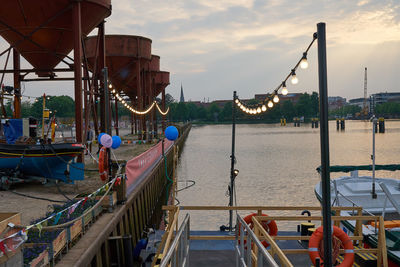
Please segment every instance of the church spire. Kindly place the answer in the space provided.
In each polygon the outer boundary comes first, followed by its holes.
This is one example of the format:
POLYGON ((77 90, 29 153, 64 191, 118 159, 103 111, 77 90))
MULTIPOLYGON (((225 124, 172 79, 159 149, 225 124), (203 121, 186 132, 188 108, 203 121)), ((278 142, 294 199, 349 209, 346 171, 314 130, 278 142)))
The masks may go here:
POLYGON ((185 102, 183 91, 183 87, 181 82, 181 89, 180 98, 180 102, 185 102))

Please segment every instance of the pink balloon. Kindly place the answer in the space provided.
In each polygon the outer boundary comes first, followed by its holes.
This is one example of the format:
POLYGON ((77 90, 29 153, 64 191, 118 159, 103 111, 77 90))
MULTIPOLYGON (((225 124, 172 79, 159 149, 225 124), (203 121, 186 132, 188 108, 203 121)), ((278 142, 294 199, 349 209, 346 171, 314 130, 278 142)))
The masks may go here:
POLYGON ((105 133, 102 137, 101 135, 100 141, 103 146, 107 148, 110 148, 112 146, 113 140, 112 142, 112 137, 110 135, 106 134, 105 133))

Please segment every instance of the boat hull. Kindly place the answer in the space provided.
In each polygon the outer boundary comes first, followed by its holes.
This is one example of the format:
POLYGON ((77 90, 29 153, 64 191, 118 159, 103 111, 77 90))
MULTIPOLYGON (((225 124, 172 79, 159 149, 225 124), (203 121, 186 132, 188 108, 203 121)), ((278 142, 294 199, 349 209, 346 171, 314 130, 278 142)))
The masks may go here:
POLYGON ((4 175, 17 175, 20 177, 29 177, 33 176, 42 177, 48 179, 52 179, 61 180, 65 182, 72 182, 75 180, 83 180, 83 164, 75 163, 74 160, 83 150, 83 146, 80 144, 62 144, 16 145, 0 144, 0 171, 4 177, 4 175))

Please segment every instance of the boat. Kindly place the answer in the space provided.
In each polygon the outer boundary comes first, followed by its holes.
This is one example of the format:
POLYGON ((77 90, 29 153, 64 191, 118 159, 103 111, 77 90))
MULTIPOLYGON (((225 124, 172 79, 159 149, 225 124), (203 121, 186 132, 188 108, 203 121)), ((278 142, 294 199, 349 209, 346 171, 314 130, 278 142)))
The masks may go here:
MULTIPOLYGON (((372 164, 360 166, 330 166, 330 172, 351 172, 350 176, 344 176, 331 180, 330 193, 332 207, 361 207, 363 215, 382 216, 384 223, 387 249, 389 261, 391 261, 392 266, 400 266, 400 180, 389 178, 375 178, 375 170, 386 170, 393 171, 400 170, 400 165, 393 164, 387 165, 375 165, 375 135, 376 119, 372 117, 373 125, 373 133, 372 164), (358 170, 367 170, 372 171, 372 176, 358 176, 358 170)), ((377 247, 378 241, 378 235, 377 224, 370 221, 363 221, 362 232, 367 244, 372 247, 377 247)), ((347 231, 354 233, 356 230, 355 220, 350 219, 341 221, 342 227, 347 231)), ((318 182, 314 189, 317 198, 322 204, 322 182, 318 182)), ((357 216, 361 214, 348 211, 344 211, 339 215, 344 216, 357 216)))
POLYGON ((39 180, 43 182, 50 180, 59 180, 68 183, 72 183, 76 180, 83 180, 84 177, 83 164, 75 162, 76 157, 82 153, 84 149, 83 145, 79 143, 53 143, 49 140, 38 139, 35 135, 23 135, 23 120, 13 119, 15 120, 4 120, 2 124, 5 138, 1 140, 0 147, 0 187, 7 190, 11 184, 26 182, 30 180, 39 180))

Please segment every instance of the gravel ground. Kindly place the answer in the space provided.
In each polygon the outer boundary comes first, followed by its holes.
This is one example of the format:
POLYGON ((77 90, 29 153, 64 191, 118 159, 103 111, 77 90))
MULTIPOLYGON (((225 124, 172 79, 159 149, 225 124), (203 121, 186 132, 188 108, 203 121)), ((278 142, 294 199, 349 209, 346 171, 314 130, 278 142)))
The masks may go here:
MULTIPOLYGON (((77 181, 74 185, 59 183, 60 192, 54 183, 41 184, 41 183, 18 184, 11 187, 10 191, 0 191, 0 199, 2 200, 0 204, 0 212, 17 212, 21 213, 22 224, 27 225, 34 219, 45 216, 47 211, 52 211, 52 205, 57 203, 46 200, 41 200, 15 194, 13 191, 31 196, 61 201, 65 201, 67 200, 63 193, 69 198, 72 198, 81 193, 91 193, 103 185, 103 184, 97 172, 85 172, 85 179, 82 181, 77 181)), ((114 152, 116 156, 119 160, 128 160, 144 152, 155 144, 143 144, 139 145, 133 144, 124 144, 114 152)), ((86 169, 97 169, 97 163, 89 156, 85 156, 86 169)), ((97 146, 93 145, 93 153, 97 152, 97 146)))

